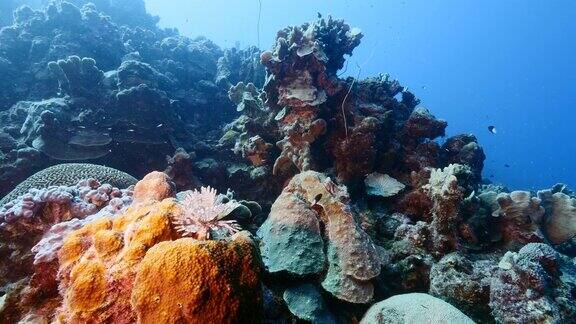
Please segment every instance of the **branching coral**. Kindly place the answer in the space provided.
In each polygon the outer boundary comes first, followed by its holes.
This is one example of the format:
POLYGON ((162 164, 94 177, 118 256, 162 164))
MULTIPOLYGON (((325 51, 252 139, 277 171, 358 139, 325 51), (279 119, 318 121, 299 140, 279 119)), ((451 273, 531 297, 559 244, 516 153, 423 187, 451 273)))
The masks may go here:
POLYGON ((208 187, 201 187, 199 191, 197 190, 185 192, 181 202, 184 213, 174 215, 172 221, 177 231, 183 236, 187 236, 202 240, 208 240, 214 235, 213 232, 223 232, 224 235, 230 236, 236 233, 240 230, 239 226, 235 220, 222 220, 240 205, 234 201, 229 201, 225 203, 218 201, 217 193, 215 189, 208 187))
POLYGON ((428 184, 423 187, 424 191, 428 194, 433 203, 432 210, 432 220, 431 224, 434 241, 435 252, 440 254, 453 251, 457 248, 457 227, 461 219, 459 212, 459 205, 464 196, 465 190, 459 183, 459 179, 465 178, 471 172, 469 168, 461 165, 453 164, 443 169, 436 169, 432 170, 428 184))
POLYGON ((267 104, 275 111, 280 111, 285 105, 291 108, 279 121, 279 128, 284 138, 276 143, 282 151, 274 166, 274 173, 278 174, 282 170, 286 170, 289 166, 294 165, 301 171, 309 170, 312 166, 313 162, 310 151, 310 146, 324 131, 326 127, 326 122, 318 117, 319 111, 318 106, 326 102, 328 96, 333 95, 341 89, 336 79, 336 71, 343 66, 345 53, 350 55, 353 49, 359 44, 362 34, 342 21, 330 18, 318 20, 316 23, 287 28, 279 32, 272 52, 265 52, 260 56, 270 75, 264 87, 267 94, 267 104))
POLYGON ((57 77, 59 84, 59 90, 61 94, 68 94, 87 98, 99 95, 103 85, 104 73, 96 67, 96 61, 91 58, 81 58, 77 56, 71 56, 66 59, 48 62, 48 69, 57 77))

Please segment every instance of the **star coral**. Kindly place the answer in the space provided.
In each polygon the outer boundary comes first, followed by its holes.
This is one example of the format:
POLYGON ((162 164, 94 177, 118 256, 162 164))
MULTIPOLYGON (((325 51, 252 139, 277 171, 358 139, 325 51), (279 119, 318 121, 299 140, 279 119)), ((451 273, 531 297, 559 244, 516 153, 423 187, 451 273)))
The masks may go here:
POLYGON ((183 236, 187 236, 202 240, 207 240, 211 238, 211 232, 223 232, 228 236, 236 233, 240 230, 239 226, 235 220, 222 220, 240 205, 234 201, 229 201, 225 203, 219 201, 216 190, 210 187, 201 187, 200 191, 195 190, 186 192, 181 203, 183 207, 183 213, 174 216, 172 222, 176 230, 183 236))

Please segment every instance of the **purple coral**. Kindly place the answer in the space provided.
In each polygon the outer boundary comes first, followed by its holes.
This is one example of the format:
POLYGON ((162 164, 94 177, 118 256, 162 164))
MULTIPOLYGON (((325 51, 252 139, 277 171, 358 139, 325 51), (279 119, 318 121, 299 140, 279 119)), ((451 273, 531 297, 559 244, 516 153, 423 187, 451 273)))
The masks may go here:
POLYGON ((222 220, 240 205, 234 201, 223 202, 219 200, 216 190, 208 186, 209 187, 201 187, 200 190, 189 191, 185 193, 182 202, 183 212, 175 216, 172 221, 176 229, 181 235, 195 238, 201 240, 207 240, 211 238, 211 232, 225 233, 226 236, 230 236, 238 232, 240 228, 236 220, 222 220))

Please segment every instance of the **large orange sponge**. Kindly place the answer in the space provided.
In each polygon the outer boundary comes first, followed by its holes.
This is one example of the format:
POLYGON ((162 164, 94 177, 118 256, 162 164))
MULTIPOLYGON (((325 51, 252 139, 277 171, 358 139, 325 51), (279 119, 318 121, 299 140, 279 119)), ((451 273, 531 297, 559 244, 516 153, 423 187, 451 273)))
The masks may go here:
POLYGON ((260 283, 260 268, 254 244, 242 235, 236 235, 234 240, 229 242, 219 241, 199 241, 189 238, 185 238, 174 241, 161 242, 150 249, 142 261, 135 279, 132 294, 132 306, 140 323, 257 323, 261 320, 262 310, 262 299, 260 283))

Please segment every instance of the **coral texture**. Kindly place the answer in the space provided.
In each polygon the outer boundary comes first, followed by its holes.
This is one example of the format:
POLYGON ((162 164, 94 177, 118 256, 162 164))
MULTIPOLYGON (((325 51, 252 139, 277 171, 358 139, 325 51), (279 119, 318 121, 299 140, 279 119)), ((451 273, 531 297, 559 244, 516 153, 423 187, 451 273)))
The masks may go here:
POLYGON ((125 189, 132 185, 136 184, 137 180, 128 174, 118 170, 104 166, 91 164, 69 163, 52 166, 34 174, 21 183, 12 191, 0 200, 0 205, 2 205, 34 188, 46 188, 50 186, 70 186, 75 185, 78 181, 90 178, 94 179, 102 183, 107 183, 113 186, 121 189, 125 189))
POLYGON ((493 258, 489 258, 472 261, 462 254, 456 253, 452 253, 445 256, 437 263, 432 266, 430 274, 430 289, 429 293, 434 296, 442 299, 457 307, 478 322, 488 322, 492 320, 490 316, 491 309, 489 308, 491 276, 496 270, 498 261, 493 258))
POLYGON ((1 248, 6 255, 0 264, 3 285, 19 280, 27 282, 24 290, 14 292, 15 300, 1 312, 3 318, 16 319, 32 307, 41 307, 45 303, 50 307, 58 297, 56 280, 58 252, 62 246, 65 237, 73 231, 94 220, 103 217, 113 217, 122 212, 132 201, 132 190, 114 188, 109 184, 101 184, 93 179, 81 180, 76 186, 53 186, 42 189, 31 189, 26 193, 5 205, 0 212, 0 232, 1 248))
POLYGON ((377 303, 370 308, 360 322, 365 324, 372 323, 462 323, 471 324, 475 322, 451 305, 439 299, 423 293, 410 293, 412 294, 397 295, 377 303))
POLYGON ((517 252, 507 252, 498 264, 498 269, 492 276, 490 295, 490 307, 497 322, 561 322, 567 319, 576 318, 576 307, 572 301, 576 278, 574 261, 558 253, 550 246, 540 243, 529 243, 517 252))
POLYGON ((538 195, 548 210, 548 212, 543 221, 543 230, 545 233, 547 238, 554 244, 561 244, 566 242, 576 236, 576 199, 562 192, 556 192, 551 195, 546 195, 544 191, 538 193, 538 195))
POLYGON ((576 215, 576 195, 562 184, 537 192, 513 191, 482 178, 485 154, 474 134, 459 134, 443 139, 448 124, 421 105, 414 93, 386 74, 360 79, 363 66, 345 63, 363 37, 360 30, 329 16, 278 31, 272 48, 264 52, 255 47, 222 49, 204 37, 191 39, 157 25, 158 19, 146 13, 144 0, 97 0, 37 1, 38 11, 25 6, 16 9, 11 20, 6 11, 17 7, 14 0, 0 1, 0 139, 0 195, 7 194, 0 202, 0 322, 14 323, 245 323, 472 322, 568 322, 576 316, 573 300, 576 289, 576 215))
MULTIPOLYGON (((171 222, 174 216, 183 213, 181 205, 172 197, 175 193, 167 189, 172 187, 167 176, 158 172, 150 174, 137 184, 134 203, 117 214, 103 213, 96 217, 88 218, 78 226, 72 222, 56 224, 53 228, 53 235, 68 231, 68 235, 58 243, 52 238, 49 242, 58 245, 56 261, 42 256, 40 265, 49 264, 46 268, 39 267, 29 283, 20 290, 21 301, 9 299, 11 305, 8 318, 35 318, 41 321, 84 322, 134 322, 213 321, 231 323, 241 321, 258 322, 262 316, 262 293, 260 279, 260 266, 256 245, 246 232, 238 233, 226 241, 200 241, 189 238, 180 239, 171 222)), ((19 296, 15 291, 9 296, 19 296)))
POLYGON ((390 197, 395 195, 405 188, 405 185, 393 178, 388 175, 384 174, 376 173, 370 173, 366 178, 364 182, 367 188, 367 194, 370 195, 385 197, 390 197))
POLYGON ((331 323, 335 323, 335 319, 331 313, 327 309, 327 307, 323 297, 314 285, 308 283, 286 289, 283 294, 283 298, 292 314, 303 320, 314 322, 331 323))
POLYGON ((231 242, 213 241, 199 241, 187 238, 157 244, 149 250, 140 265, 134 281, 131 302, 139 322, 147 323, 154 322, 162 323, 177 322, 212 322, 217 323, 260 322, 262 314, 262 292, 260 288, 259 266, 254 244, 249 238, 237 236, 231 242))
POLYGON ((327 271, 321 284, 324 289, 340 299, 355 303, 365 303, 370 301, 373 295, 373 286, 369 281, 380 273, 380 260, 374 244, 368 235, 361 229, 347 203, 348 195, 345 188, 337 185, 324 175, 313 171, 306 171, 294 177, 274 204, 268 218, 257 233, 262 240, 261 249, 264 262, 270 272, 287 271, 296 274, 321 273, 327 266, 327 271), (324 238, 320 230, 321 223, 326 232, 324 238), (324 244, 327 248, 327 254, 324 256, 324 244))
POLYGON ((530 192, 522 191, 514 191, 510 193, 502 193, 497 196, 496 201, 499 207, 493 214, 494 217, 499 217, 502 228, 502 232, 503 240, 511 247, 514 245, 522 245, 531 242, 541 242, 541 235, 539 232, 539 226, 543 221, 545 210, 540 205, 540 199, 531 196, 530 192))

